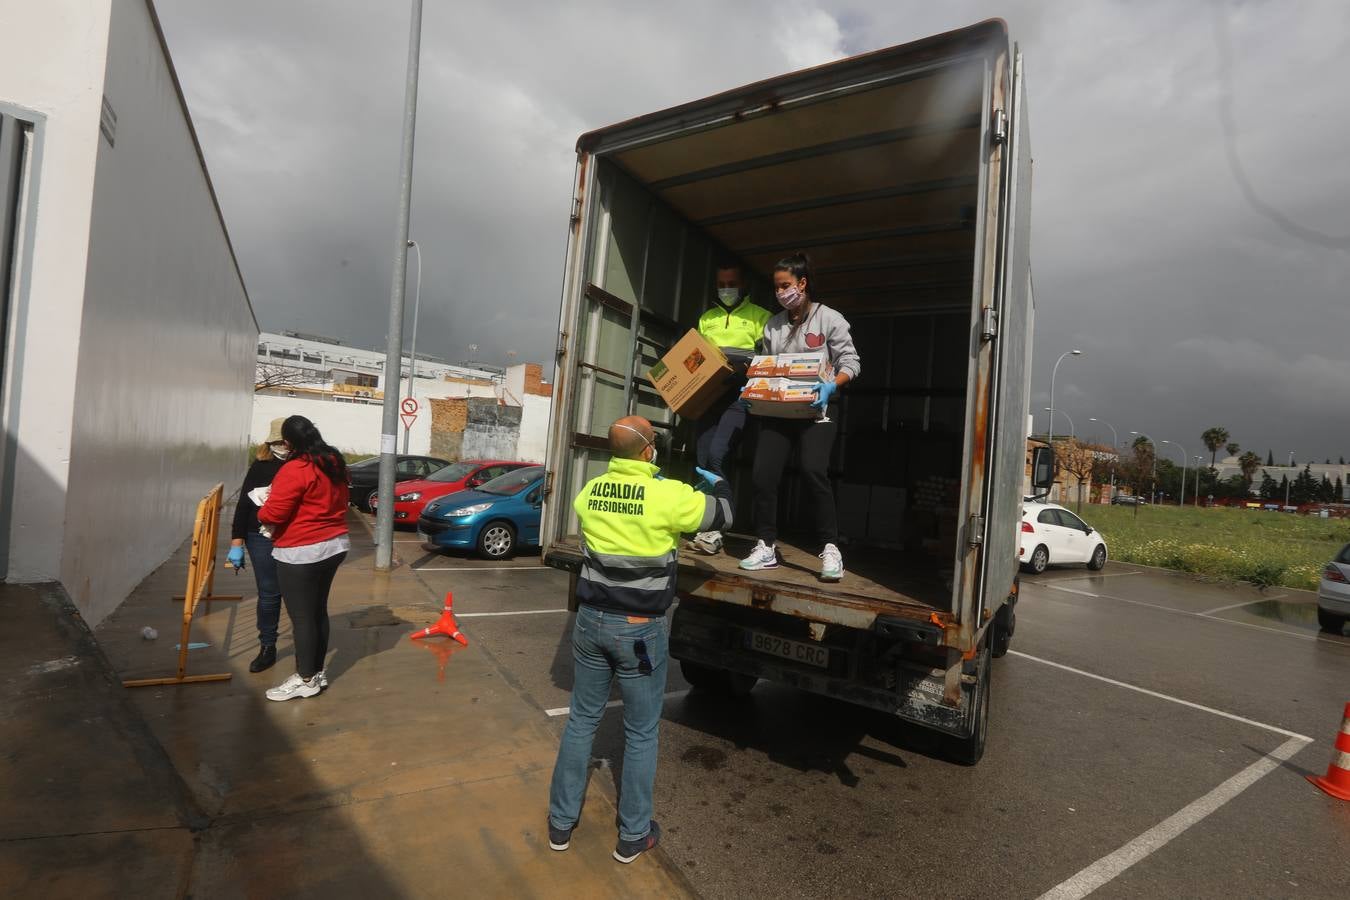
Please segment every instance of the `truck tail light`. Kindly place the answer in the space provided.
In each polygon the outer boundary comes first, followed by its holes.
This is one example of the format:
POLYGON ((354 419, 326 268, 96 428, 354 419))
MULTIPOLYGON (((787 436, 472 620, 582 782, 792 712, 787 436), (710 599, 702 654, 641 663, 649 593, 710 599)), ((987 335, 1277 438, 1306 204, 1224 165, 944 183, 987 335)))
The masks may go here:
POLYGON ((1035 532, 1034 528, 1029 522, 1023 521, 1021 524, 1021 532, 1024 533, 1034 534, 1035 532))
POLYGON ((1347 579, 1344 574, 1340 571, 1339 567, 1333 563, 1328 563, 1323 572, 1323 578, 1329 581, 1341 583, 1347 583, 1347 579))

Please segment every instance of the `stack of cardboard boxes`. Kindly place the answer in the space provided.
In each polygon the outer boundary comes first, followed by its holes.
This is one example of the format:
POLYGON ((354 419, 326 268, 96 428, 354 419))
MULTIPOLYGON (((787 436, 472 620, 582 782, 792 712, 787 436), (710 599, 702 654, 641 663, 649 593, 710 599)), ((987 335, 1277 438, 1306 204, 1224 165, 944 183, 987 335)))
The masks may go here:
POLYGON ((826 354, 822 352, 788 353, 767 356, 754 356, 747 371, 749 381, 743 396, 749 403, 749 411, 756 415, 786 418, 817 418, 821 413, 809 405, 818 397, 813 387, 821 381, 834 376, 826 354))

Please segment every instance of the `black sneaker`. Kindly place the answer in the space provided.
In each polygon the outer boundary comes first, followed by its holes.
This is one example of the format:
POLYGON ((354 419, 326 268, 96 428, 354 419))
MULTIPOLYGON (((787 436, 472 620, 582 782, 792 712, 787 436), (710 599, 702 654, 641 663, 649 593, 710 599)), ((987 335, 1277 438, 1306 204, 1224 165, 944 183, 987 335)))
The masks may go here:
POLYGON ((277 655, 275 645, 262 645, 257 656, 249 665, 249 671, 252 673, 258 673, 270 668, 275 664, 277 655))
POLYGON ((625 864, 631 863, 643 853, 656 847, 660 840, 660 827, 653 819, 650 823, 650 829, 648 835, 640 839, 632 841, 619 840, 613 853, 614 859, 625 864))
POLYGON ((570 845, 571 834, 575 826, 565 829, 561 829, 554 827, 550 820, 548 824, 549 845, 552 850, 559 851, 566 851, 570 845))

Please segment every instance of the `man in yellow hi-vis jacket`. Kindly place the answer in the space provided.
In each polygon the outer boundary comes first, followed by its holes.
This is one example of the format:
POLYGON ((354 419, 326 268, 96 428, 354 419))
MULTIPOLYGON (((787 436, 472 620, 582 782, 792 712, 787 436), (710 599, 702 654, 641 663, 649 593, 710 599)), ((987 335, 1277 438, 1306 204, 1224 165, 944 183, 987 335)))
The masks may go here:
POLYGON ((549 845, 555 850, 566 850, 584 799, 592 745, 615 675, 620 680, 626 740, 619 812, 619 837, 613 857, 627 864, 658 843, 661 831, 652 817, 652 797, 657 758, 658 731, 667 673, 668 637, 665 615, 675 594, 679 535, 724 527, 732 521, 731 494, 726 481, 712 472, 696 470, 712 486, 706 495, 684 483, 659 477, 654 432, 648 420, 634 416, 620 419, 609 428, 610 461, 607 472, 589 481, 573 501, 581 525, 584 559, 577 586, 578 609, 573 630, 574 682, 569 713, 552 779, 549 812, 549 845))
MULTIPOLYGON (((761 343, 766 324, 772 315, 769 311, 751 301, 739 261, 729 258, 719 260, 716 269, 715 293, 712 303, 699 319, 698 331, 708 341, 725 350, 738 351, 740 359, 747 361, 761 343)), ((697 465, 725 478, 723 464, 745 426, 747 414, 744 402, 740 398, 740 389, 744 383, 743 377, 728 385, 726 393, 711 405, 695 424, 697 465)), ((722 545, 721 529, 700 531, 694 538, 694 546, 703 552, 713 554, 720 552, 722 545)))

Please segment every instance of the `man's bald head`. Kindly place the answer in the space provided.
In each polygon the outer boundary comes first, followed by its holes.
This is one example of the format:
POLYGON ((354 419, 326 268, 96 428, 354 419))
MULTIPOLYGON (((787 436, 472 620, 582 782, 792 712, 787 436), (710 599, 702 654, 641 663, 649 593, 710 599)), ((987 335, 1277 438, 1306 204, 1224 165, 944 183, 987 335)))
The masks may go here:
POLYGON ((608 438, 611 451, 614 456, 627 459, 643 459, 648 445, 654 445, 655 436, 651 423, 641 416, 627 416, 617 420, 609 427, 608 438))

